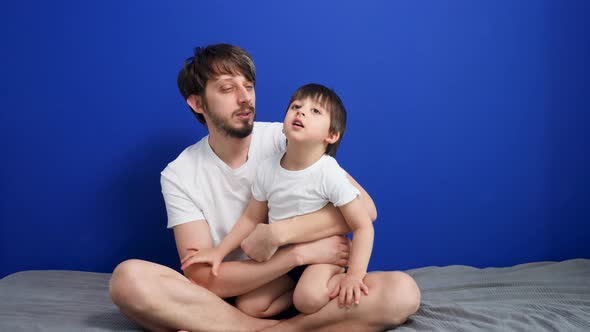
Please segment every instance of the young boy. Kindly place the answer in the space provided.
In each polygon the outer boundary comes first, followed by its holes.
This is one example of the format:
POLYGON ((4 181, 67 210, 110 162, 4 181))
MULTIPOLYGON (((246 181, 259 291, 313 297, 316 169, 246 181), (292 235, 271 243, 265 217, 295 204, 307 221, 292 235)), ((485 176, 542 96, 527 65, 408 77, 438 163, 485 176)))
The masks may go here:
POLYGON ((329 203, 339 208, 353 234, 352 249, 347 272, 343 273, 343 267, 327 264, 318 264, 307 266, 293 291, 295 280, 289 282, 291 277, 283 276, 252 293, 236 298, 236 306, 248 314, 263 312, 266 317, 282 312, 292 304, 301 312, 308 314, 318 311, 333 298, 339 296, 339 305, 349 307, 360 303, 361 293, 368 295, 368 288, 363 282, 372 250, 374 230, 367 210, 358 198, 360 192, 346 179, 346 173, 333 158, 346 127, 346 111, 340 99, 332 90, 317 84, 307 84, 298 89, 291 98, 283 124, 283 130, 288 142, 286 152, 271 157, 260 163, 252 188, 253 197, 246 209, 231 231, 216 248, 203 249, 183 262, 182 270, 195 263, 207 263, 212 265, 212 272, 215 276, 223 258, 237 248, 260 221, 268 217, 270 223, 319 210, 329 203))

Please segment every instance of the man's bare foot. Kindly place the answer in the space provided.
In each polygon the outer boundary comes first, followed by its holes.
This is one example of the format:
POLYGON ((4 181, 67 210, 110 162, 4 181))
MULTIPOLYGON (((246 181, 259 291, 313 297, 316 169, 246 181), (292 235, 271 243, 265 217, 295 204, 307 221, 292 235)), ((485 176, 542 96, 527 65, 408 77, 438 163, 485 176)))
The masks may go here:
POLYGON ((260 328, 256 329, 256 331, 261 331, 276 325, 281 322, 280 321, 280 320, 262 319, 260 320, 264 321, 261 324, 260 328))

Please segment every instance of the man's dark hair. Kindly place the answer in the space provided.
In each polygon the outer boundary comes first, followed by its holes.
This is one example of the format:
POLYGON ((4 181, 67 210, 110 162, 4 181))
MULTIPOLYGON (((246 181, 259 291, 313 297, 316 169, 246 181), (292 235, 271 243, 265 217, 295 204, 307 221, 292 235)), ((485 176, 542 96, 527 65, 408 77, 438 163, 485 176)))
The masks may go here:
POLYGON ((303 100, 308 98, 317 102, 329 112, 330 116, 330 133, 339 133, 339 139, 335 142, 327 146, 325 153, 334 157, 344 134, 346 127, 346 119, 347 117, 346 110, 339 96, 331 89, 319 84, 310 83, 303 86, 296 90, 292 96, 287 107, 287 112, 290 105, 296 100, 303 100))
MULTIPOLYGON (((256 73, 254 63, 249 53, 240 47, 228 44, 217 44, 204 47, 195 47, 193 56, 185 60, 183 66, 178 75, 177 82, 181 94, 186 101, 192 95, 199 96, 204 103, 205 88, 208 80, 215 76, 226 74, 233 75, 242 75, 255 85, 256 81, 256 73)), ((205 124, 205 119, 203 115, 196 113, 191 111, 197 118, 199 122, 205 124)))

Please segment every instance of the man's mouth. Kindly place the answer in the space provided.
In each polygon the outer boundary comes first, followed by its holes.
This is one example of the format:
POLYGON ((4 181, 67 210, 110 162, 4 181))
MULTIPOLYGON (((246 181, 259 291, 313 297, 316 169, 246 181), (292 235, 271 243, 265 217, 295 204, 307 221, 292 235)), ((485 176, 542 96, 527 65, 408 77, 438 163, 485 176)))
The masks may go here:
POLYGON ((244 119, 249 118, 252 113, 253 112, 249 110, 247 111, 241 111, 237 113, 236 114, 237 117, 241 119, 244 119))

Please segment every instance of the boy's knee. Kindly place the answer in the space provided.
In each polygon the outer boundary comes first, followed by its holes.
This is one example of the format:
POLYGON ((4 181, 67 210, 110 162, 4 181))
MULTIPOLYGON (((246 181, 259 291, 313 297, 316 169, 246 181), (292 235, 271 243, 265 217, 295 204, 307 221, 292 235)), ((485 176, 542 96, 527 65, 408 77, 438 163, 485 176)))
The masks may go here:
POLYGON ((327 292, 318 291, 307 288, 297 287, 294 292, 293 297, 293 304, 298 311, 305 314, 309 314, 317 312, 329 302, 329 296, 327 292))
POLYGON ((238 296, 235 301, 235 305, 239 310, 252 317, 261 318, 269 317, 266 313, 269 308, 270 304, 265 302, 258 299, 251 298, 247 296, 238 296))

